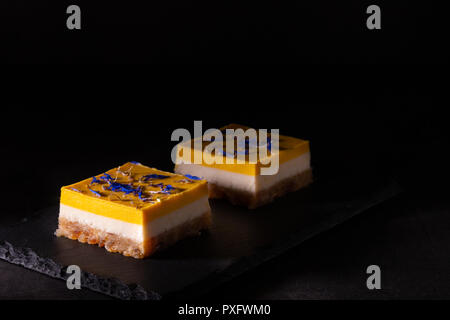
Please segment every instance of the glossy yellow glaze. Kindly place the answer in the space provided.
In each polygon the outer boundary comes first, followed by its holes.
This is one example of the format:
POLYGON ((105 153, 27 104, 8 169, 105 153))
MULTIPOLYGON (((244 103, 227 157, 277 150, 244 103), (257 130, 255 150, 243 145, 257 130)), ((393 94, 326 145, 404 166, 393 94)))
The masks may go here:
MULTIPOLYGON (((222 163, 209 163, 204 160, 208 155, 204 152, 205 148, 212 142, 206 141, 202 141, 202 138, 198 138, 191 140, 188 144, 190 147, 190 154, 183 152, 184 144, 180 144, 178 148, 177 157, 178 160, 182 159, 183 163, 195 163, 194 159, 202 159, 201 165, 214 168, 248 175, 255 176, 260 174, 260 168, 268 165, 262 164, 263 160, 275 156, 279 156, 279 164, 286 162, 310 151, 309 145, 309 141, 287 136, 279 135, 279 151, 276 153, 270 153, 262 159, 256 156, 257 162, 250 162, 250 155, 246 156, 245 163, 240 163, 226 164, 226 157, 236 159, 236 155, 221 155, 222 163), (199 141, 199 148, 195 148, 195 141, 199 141)), ((250 128, 248 127, 236 124, 230 124, 220 129, 223 133, 224 139, 225 141, 225 129, 241 129, 246 130, 250 128)), ((224 140, 223 150, 226 150, 226 144, 224 140)), ((215 156, 216 160, 218 156, 214 154, 211 158, 215 156)), ((258 153, 257 148, 254 153, 258 153)), ((237 151, 243 151, 243 149, 239 150, 237 151)))
POLYGON ((139 164, 129 163, 105 172, 112 178, 107 178, 104 173, 95 176, 96 182, 91 178, 61 188, 61 203, 84 211, 132 223, 143 225, 150 221, 168 213, 207 195, 207 182, 203 180, 193 180, 181 175, 165 172, 139 164), (133 191, 127 194, 119 186, 125 186, 133 191), (167 176, 167 178, 159 177, 148 177, 148 175, 158 175, 167 176), (175 189, 163 191, 169 185, 175 189), (139 198, 139 189, 141 193, 139 198))

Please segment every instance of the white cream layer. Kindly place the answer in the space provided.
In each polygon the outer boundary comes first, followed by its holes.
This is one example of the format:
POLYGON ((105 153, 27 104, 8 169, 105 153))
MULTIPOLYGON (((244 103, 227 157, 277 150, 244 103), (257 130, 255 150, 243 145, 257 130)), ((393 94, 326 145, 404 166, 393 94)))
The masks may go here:
POLYGON ((206 179, 208 182, 227 188, 254 193, 271 187, 281 181, 287 178, 301 173, 309 169, 310 169, 310 151, 281 164, 278 173, 274 175, 263 175, 253 176, 214 168, 195 164, 184 163, 176 165, 175 172, 179 174, 189 174, 206 179))
POLYGON ((146 226, 139 225, 95 214, 66 205, 60 203, 60 209, 59 216, 68 220, 76 222, 107 232, 119 235, 142 243, 148 237, 153 237, 195 218, 199 217, 209 211, 209 204, 207 195, 174 211, 149 222, 146 226))

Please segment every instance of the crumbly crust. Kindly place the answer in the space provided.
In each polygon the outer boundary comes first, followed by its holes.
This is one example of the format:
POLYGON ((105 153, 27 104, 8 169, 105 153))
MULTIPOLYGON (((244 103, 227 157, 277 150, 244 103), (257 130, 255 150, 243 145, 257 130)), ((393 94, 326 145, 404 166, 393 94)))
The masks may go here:
POLYGON ((295 191, 308 185, 313 181, 312 170, 310 169, 294 176, 284 179, 272 187, 255 193, 247 192, 220 186, 216 184, 208 183, 209 198, 224 198, 236 205, 242 205, 247 206, 250 210, 271 202, 275 199, 284 195, 287 193, 295 191))
POLYGON ((64 218, 59 217, 59 226, 55 233, 56 236, 61 237, 61 236, 84 243, 93 244, 98 244, 99 247, 105 247, 106 251, 120 253, 124 255, 140 259, 147 257, 151 255, 158 250, 163 249, 186 237, 191 236, 198 235, 201 230, 208 229, 211 224, 211 212, 208 211, 199 217, 182 224, 163 233, 149 239, 142 243, 136 241, 116 234, 110 233, 73 221, 68 220, 64 218))

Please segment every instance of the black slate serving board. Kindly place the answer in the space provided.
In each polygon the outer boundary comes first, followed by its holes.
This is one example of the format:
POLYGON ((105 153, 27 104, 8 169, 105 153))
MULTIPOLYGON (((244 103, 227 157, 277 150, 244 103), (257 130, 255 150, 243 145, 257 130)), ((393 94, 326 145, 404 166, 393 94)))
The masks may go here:
POLYGON ((0 259, 21 265, 56 278, 67 279, 65 267, 69 265, 78 265, 82 271, 82 285, 90 289, 123 299, 150 299, 195 297, 228 280, 276 256, 310 238, 398 194, 402 190, 393 179, 380 178, 374 175, 348 177, 325 181, 319 180, 302 190, 290 194, 264 207, 254 210, 233 206, 225 201, 219 200, 210 201, 214 223, 213 228, 199 237, 189 238, 147 259, 139 260, 108 252, 102 248, 63 238, 57 238, 53 234, 57 226, 58 206, 43 210, 19 224, 12 226, 0 228, 0 259))

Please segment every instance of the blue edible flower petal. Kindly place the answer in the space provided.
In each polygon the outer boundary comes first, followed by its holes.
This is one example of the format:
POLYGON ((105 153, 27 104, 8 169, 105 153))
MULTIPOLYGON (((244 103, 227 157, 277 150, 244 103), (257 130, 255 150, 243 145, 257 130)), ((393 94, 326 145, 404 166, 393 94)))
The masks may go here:
POLYGON ((184 176, 192 180, 201 180, 201 178, 199 178, 199 177, 188 174, 187 174, 184 176))
POLYGON ((89 188, 88 188, 91 192, 100 197, 102 196, 100 193, 89 188))
POLYGON ((138 165, 140 165, 142 164, 136 161, 130 161, 130 163, 138 165))
POLYGON ((140 200, 146 200, 141 196, 143 195, 142 188, 140 185, 135 191, 135 195, 137 195, 140 200))
POLYGON ((162 187, 162 192, 166 193, 167 194, 171 194, 170 190, 171 192, 171 190, 175 190, 176 188, 169 184, 162 187))
POLYGON ((150 179, 165 179, 170 177, 165 175, 152 174, 148 174, 150 175, 146 175, 141 178, 145 181, 146 181, 150 179))
POLYGON ((267 140, 267 148, 270 152, 271 150, 271 138, 268 137, 267 140))
POLYGON ((101 181, 94 176, 93 178, 92 176, 92 182, 90 183, 91 185, 95 183, 101 183, 101 181))
POLYGON ((135 190, 131 185, 122 184, 117 182, 109 182, 110 186, 112 191, 117 192, 123 192, 126 194, 133 193, 131 192, 136 192, 136 188, 135 190))
POLYGON ((109 174, 105 173, 100 177, 100 179, 108 181, 112 181, 113 179, 109 174))

